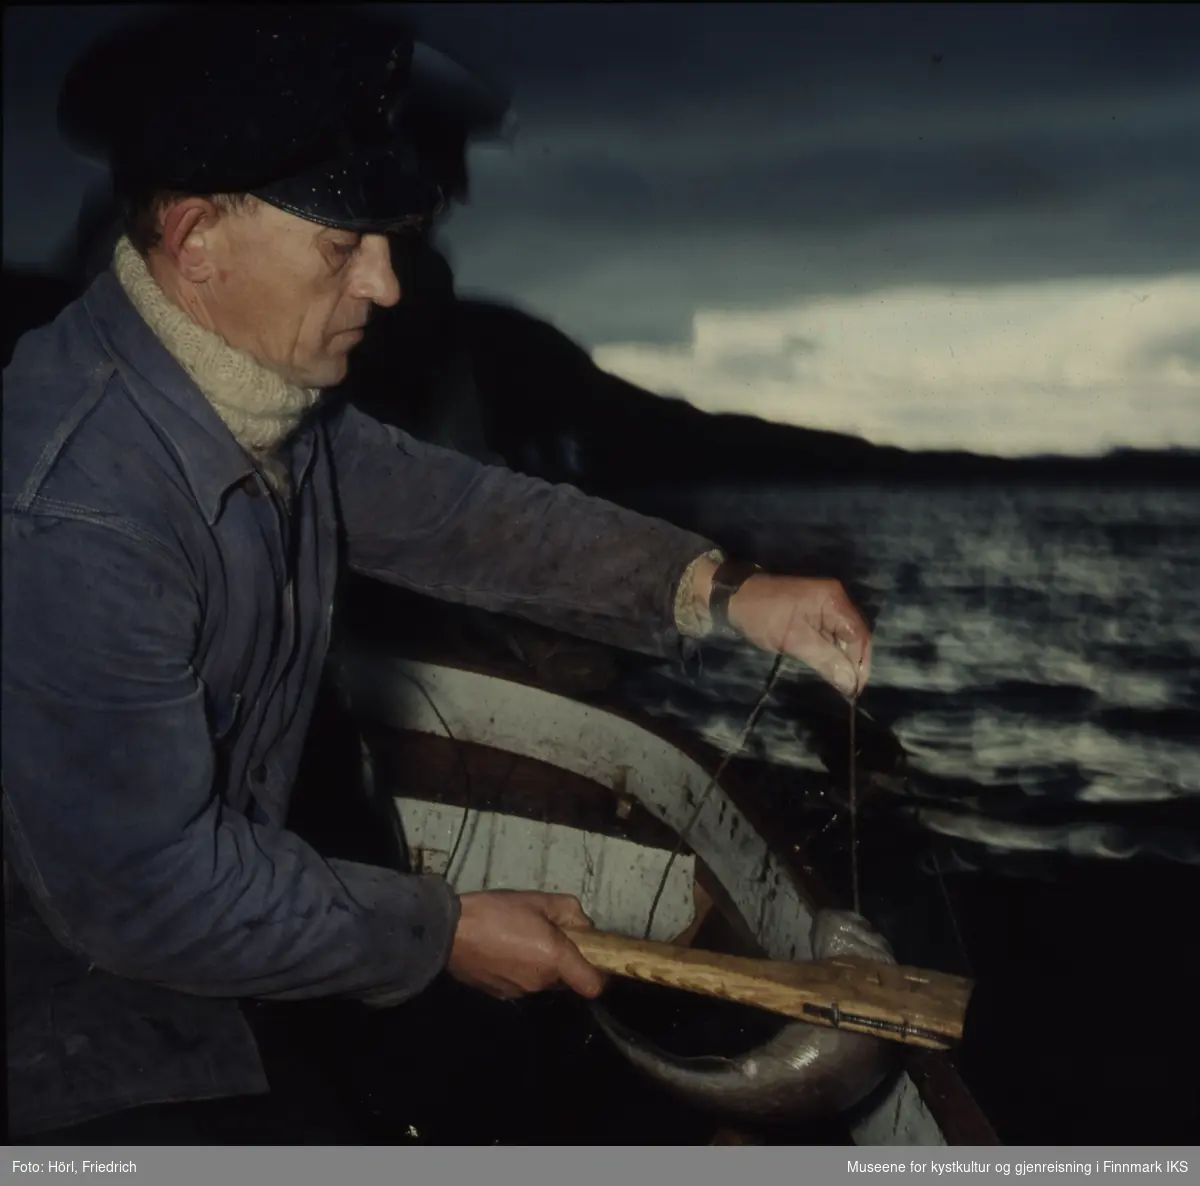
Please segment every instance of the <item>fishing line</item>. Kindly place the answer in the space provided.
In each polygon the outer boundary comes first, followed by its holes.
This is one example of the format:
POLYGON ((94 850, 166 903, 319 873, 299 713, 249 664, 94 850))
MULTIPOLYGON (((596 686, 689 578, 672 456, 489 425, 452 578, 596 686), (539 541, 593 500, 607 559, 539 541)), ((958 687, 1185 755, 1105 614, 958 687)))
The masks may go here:
POLYGON ((854 914, 861 915, 860 891, 857 832, 856 737, 857 695, 858 690, 856 685, 855 694, 850 698, 849 711, 849 774, 851 875, 854 914))
POLYGON ((965 970, 969 976, 974 977, 972 967, 947 887, 944 880, 934 845, 931 842, 929 851, 938 883, 940 887, 948 912, 965 970))
POLYGON ((669 857, 653 899, 643 937, 649 939, 655 915, 673 865, 679 855, 711 792, 717 784, 727 765, 742 749, 761 713, 782 669, 784 655, 781 651, 776 657, 766 684, 753 710, 746 721, 736 745, 725 754, 701 796, 687 824, 680 833, 678 842, 669 857))
MULTIPOLYGON (((763 690, 748 718, 734 747, 727 751, 705 789, 669 857, 653 899, 643 937, 649 939, 655 915, 675 860, 680 854, 712 790, 717 784, 727 765, 743 748, 759 718, 782 670, 785 653, 781 650, 777 655, 763 690)), ((854 786, 854 723, 858 691, 857 676, 855 688, 850 700, 851 724, 851 782, 852 816, 856 796, 854 786)), ((855 910, 858 914, 857 856, 856 846, 852 841, 855 910)), ((784 645, 791 636, 798 605, 794 605, 784 635, 784 645)), ((844 651, 845 645, 838 640, 844 651)))
MULTIPOLYGON (((675 861, 681 853, 712 791, 719 781, 730 761, 741 752, 759 719, 782 671, 785 654, 781 650, 776 656, 762 692, 748 717, 734 746, 725 753, 705 788, 666 863, 651 905, 643 937, 649 939, 657 911, 675 861)), ((463 815, 446 865, 446 879, 452 884, 450 874, 463 840, 471 812, 473 789, 469 768, 454 734, 430 693, 414 676, 401 670, 399 674, 418 689, 437 718, 452 746, 462 771, 464 783, 464 804, 463 815)), ((860 914, 860 899, 858 873, 856 816, 857 812, 855 722, 857 703, 857 689, 850 701, 850 758, 851 846, 854 910, 860 914)), ((506 785, 517 763, 513 762, 501 785, 506 785)), ((795 613, 795 608, 785 637, 789 636, 795 613)))

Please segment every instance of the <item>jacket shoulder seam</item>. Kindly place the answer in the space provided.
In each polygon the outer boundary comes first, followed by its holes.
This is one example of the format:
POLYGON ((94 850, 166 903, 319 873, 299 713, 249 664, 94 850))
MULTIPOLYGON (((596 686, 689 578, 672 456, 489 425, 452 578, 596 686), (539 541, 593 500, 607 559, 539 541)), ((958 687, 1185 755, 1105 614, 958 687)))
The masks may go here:
POLYGON ((28 518, 53 518, 82 523, 116 532, 135 542, 152 547, 173 561, 178 558, 174 549, 160 536, 133 518, 102 511, 88 505, 38 495, 25 504, 20 497, 4 496, 5 513, 28 518))
POLYGON ((95 409, 116 372, 116 365, 110 360, 105 360, 95 371, 81 396, 48 438, 20 493, 15 499, 14 508, 19 511, 27 510, 37 497, 39 491, 68 442, 91 412, 95 409))

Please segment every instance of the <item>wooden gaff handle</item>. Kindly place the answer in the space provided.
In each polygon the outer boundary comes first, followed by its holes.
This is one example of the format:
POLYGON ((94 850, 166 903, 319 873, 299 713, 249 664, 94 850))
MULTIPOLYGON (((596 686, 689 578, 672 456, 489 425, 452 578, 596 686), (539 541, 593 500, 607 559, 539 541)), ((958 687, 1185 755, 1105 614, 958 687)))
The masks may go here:
POLYGON ((810 1023, 867 1034, 913 1046, 943 1050, 961 1040, 966 1009, 974 984, 962 977, 854 957, 836 957, 802 963, 755 959, 709 952, 598 931, 573 930, 568 934, 585 958, 600 971, 744 1004, 810 1023))

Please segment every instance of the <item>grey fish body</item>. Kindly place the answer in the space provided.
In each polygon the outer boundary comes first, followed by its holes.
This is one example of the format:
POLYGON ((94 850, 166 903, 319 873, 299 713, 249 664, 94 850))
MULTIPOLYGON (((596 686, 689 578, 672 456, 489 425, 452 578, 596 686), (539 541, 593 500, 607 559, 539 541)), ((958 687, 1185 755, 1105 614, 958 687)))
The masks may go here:
MULTIPOLYGON (((689 1103, 733 1118, 758 1119, 796 1119, 844 1111, 855 1106, 875 1090, 896 1066, 897 1047, 880 1039, 800 1022, 785 1022, 778 1033, 749 1052, 730 1058, 718 1056, 685 1058, 663 1051, 596 1004, 592 1008, 596 1021, 620 1052, 640 1071, 689 1103)), ((859 916, 843 911, 822 911, 816 916, 811 935, 813 959, 852 954, 886 963, 896 963, 884 939, 859 916)))

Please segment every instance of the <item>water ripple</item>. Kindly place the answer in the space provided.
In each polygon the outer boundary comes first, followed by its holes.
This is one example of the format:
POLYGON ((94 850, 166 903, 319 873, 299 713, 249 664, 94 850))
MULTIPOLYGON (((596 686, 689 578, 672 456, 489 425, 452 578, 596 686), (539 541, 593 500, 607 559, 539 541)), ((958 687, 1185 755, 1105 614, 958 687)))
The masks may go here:
MULTIPOLYGON (((956 799, 959 810, 920 809, 920 826, 983 852, 1062 853, 1108 860, 1144 856, 1192 863, 1200 858, 1200 837, 1193 827, 1152 826, 1121 818, 1144 804, 1174 804, 1189 812, 1200 796, 1200 495, 1186 490, 1078 490, 1055 488, 889 489, 865 486, 670 493, 661 513, 689 499, 689 519, 716 538, 801 572, 821 568, 816 556, 839 557, 846 570, 826 569, 856 582, 877 610, 875 673, 863 705, 893 728, 909 755, 913 784, 956 799), (1034 812, 1038 803, 1077 804, 1079 819, 1049 823, 990 816, 978 807, 991 796, 1034 812), (1087 817, 1093 808, 1117 813, 1101 823, 1087 817)), ((731 655, 710 666, 697 687, 674 675, 657 673, 642 706, 686 722, 721 746, 734 742, 769 667, 762 655, 731 655)), ((787 766, 819 768, 796 726, 775 713, 763 718, 757 751, 787 766)))

